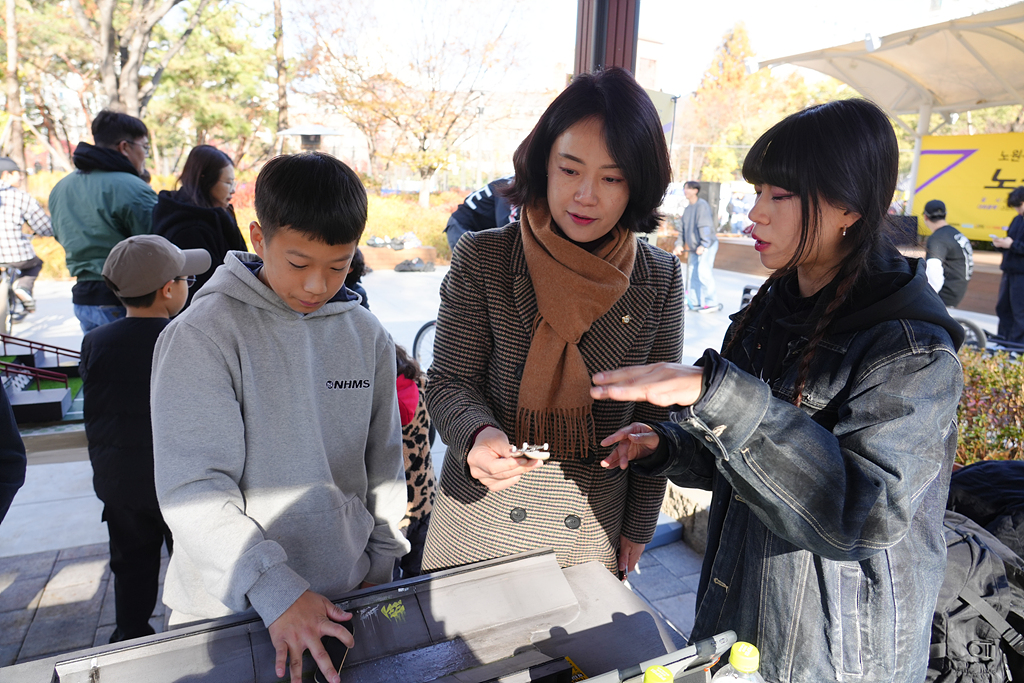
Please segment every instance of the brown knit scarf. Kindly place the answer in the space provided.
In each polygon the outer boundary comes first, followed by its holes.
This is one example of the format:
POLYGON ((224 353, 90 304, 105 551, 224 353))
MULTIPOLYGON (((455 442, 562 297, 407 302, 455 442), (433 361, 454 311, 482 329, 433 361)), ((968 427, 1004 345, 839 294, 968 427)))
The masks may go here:
POLYGON ((519 391, 515 445, 550 443, 552 454, 561 459, 586 458, 597 444, 591 409, 593 400, 590 396, 591 377, 577 345, 592 324, 609 310, 628 288, 636 251, 636 237, 618 224, 610 233, 612 237, 592 254, 553 232, 550 214, 546 205, 525 209, 520 224, 525 255, 538 306, 538 313, 519 391))

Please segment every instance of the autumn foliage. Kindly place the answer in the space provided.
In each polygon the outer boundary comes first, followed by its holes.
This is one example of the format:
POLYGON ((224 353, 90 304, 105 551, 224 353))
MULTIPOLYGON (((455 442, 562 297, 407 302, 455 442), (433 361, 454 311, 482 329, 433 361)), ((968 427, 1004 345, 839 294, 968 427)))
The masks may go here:
POLYGON ((958 409, 959 437, 956 461, 965 465, 982 459, 1024 459, 1024 361, 1019 357, 1003 352, 991 353, 965 346, 959 354, 964 370, 965 385, 958 409))

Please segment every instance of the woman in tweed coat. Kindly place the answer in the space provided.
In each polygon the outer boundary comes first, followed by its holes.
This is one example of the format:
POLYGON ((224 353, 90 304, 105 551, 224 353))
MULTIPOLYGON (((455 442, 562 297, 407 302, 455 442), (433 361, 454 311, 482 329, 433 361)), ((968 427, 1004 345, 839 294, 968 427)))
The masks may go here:
POLYGON ((457 245, 450 270, 442 285, 434 358, 427 388, 428 409, 448 447, 423 558, 424 572, 551 546, 563 567, 598 560, 613 572, 631 570, 654 532, 666 480, 599 466, 609 449, 598 446, 602 439, 634 420, 666 420, 668 408, 589 399, 590 375, 604 369, 679 359, 682 345, 681 273, 677 259, 637 238, 634 232, 654 230, 669 177, 669 163, 663 132, 651 101, 626 71, 613 69, 576 78, 548 109, 514 156, 516 179, 509 198, 524 209, 521 220, 504 227, 465 235, 457 245), (548 462, 517 457, 510 443, 552 443, 548 462))

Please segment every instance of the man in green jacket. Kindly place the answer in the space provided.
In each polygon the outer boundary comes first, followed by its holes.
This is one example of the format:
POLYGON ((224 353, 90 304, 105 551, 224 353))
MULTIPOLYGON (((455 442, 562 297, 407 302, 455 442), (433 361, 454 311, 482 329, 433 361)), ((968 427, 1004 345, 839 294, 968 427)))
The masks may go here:
POLYGON ((55 239, 65 248, 67 268, 77 281, 72 290, 74 312, 84 332, 125 316, 125 309, 103 280, 101 273, 108 254, 115 244, 131 236, 151 233, 152 211, 158 197, 143 179, 145 160, 149 152, 148 129, 140 119, 121 113, 105 110, 97 115, 92 124, 94 144, 82 142, 76 147, 73 158, 77 170, 57 183, 49 197, 49 206, 55 239))

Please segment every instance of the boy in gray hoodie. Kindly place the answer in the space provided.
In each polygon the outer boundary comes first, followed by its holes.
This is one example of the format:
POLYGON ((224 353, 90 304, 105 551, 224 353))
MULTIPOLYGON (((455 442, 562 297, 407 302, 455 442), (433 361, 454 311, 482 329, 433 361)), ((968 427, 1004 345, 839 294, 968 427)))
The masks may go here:
POLYGON ((302 653, 307 649, 331 683, 340 680, 319 638, 330 635, 352 647, 352 635, 339 623, 351 617, 325 598, 389 580, 394 563, 409 547, 398 527, 406 508, 406 498, 393 340, 343 283, 368 215, 365 191, 354 171, 328 154, 279 156, 266 164, 255 181, 256 220, 249 226, 255 255, 233 251, 194 298, 192 306, 168 326, 158 340, 153 363, 152 402, 156 490, 164 517, 175 537, 175 549, 165 578, 164 595, 170 626, 254 609, 265 623, 277 651, 276 674, 283 678, 287 658, 293 683, 301 679, 302 653))

